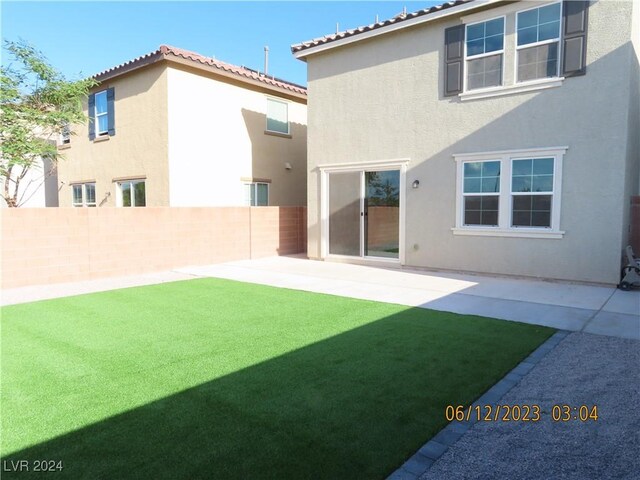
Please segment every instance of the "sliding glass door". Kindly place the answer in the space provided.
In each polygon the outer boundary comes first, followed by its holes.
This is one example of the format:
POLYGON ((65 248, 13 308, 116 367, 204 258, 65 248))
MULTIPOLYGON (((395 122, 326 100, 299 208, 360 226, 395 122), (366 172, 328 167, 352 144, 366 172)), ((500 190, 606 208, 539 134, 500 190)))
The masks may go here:
POLYGON ((328 254, 333 255, 398 259, 400 242, 400 170, 361 170, 357 171, 333 172, 328 175, 328 254))
POLYGON ((378 171, 364 172, 365 177, 364 218, 364 256, 395 258, 399 258, 399 234, 400 202, 399 193, 400 173, 397 169, 387 171, 378 171))
POLYGON ((360 187, 361 181, 359 172, 340 172, 330 174, 329 193, 329 253, 339 255, 360 256, 360 237, 361 207, 360 187))

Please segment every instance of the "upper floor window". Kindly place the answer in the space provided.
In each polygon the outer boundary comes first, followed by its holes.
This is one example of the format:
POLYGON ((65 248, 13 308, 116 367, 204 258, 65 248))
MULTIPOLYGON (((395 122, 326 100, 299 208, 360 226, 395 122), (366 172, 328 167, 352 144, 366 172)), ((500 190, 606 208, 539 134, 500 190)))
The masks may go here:
POLYGON ((267 111, 266 130, 269 132, 273 132, 288 135, 289 133, 288 108, 288 103, 271 98, 267 98, 267 111))
POLYGON ((468 90, 502 85, 502 78, 504 47, 504 30, 505 20, 503 16, 492 20, 466 25, 466 43, 465 56, 467 73, 466 86, 468 90))
POLYGON ((95 116, 96 134, 99 136, 108 134, 108 122, 107 99, 107 92, 106 90, 95 94, 95 116))
POLYGON ((146 206, 146 185, 145 180, 130 180, 126 181, 118 182, 118 206, 125 207, 142 207, 146 206))
POLYGON ((586 74, 587 56, 587 43, 590 0, 578 0, 564 1, 552 0, 529 9, 523 2, 511 2, 489 10, 478 12, 462 19, 471 23, 462 23, 444 29, 443 75, 444 97, 459 96, 461 100, 472 100, 557 87, 561 86, 566 78, 586 74), (505 35, 506 25, 515 25, 513 34, 505 35))
POLYGON ((517 40, 517 81, 522 82, 544 78, 555 77, 559 76, 559 66, 561 3, 556 3, 545 6, 517 12, 517 26, 516 30, 517 40))
POLYGON ((95 183, 81 183, 77 184, 72 184, 72 202, 74 207, 96 207, 95 183))
POLYGON ((70 144, 70 138, 71 134, 70 127, 68 124, 64 126, 60 135, 60 143, 64 145, 66 144, 70 144))
POLYGON ((107 137, 115 135, 115 114, 114 101, 115 99, 114 88, 107 89, 90 95, 88 103, 89 111, 89 137, 91 141, 98 137, 107 137))

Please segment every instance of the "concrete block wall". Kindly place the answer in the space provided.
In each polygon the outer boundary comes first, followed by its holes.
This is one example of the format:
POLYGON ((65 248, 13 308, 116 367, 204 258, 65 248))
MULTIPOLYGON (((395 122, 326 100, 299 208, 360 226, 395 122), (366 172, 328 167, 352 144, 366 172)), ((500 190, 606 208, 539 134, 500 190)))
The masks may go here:
POLYGON ((191 265, 199 265, 276 255, 303 253, 306 247, 306 207, 214 207, 192 208, 148 207, 131 209, 112 208, 6 209, 2 211, 2 259, 2 289, 9 288, 147 273, 191 265))

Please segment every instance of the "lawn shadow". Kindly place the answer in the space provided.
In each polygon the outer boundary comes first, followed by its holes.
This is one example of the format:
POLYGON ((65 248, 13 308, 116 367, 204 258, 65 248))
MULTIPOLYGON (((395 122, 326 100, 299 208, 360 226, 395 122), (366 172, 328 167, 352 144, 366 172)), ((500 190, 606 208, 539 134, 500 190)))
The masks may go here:
POLYGON ((3 478, 27 478, 38 474, 6 471, 6 466, 19 460, 63 460, 63 472, 47 474, 52 478, 130 479, 137 478, 227 479, 232 478, 326 478, 330 479, 385 478, 446 424, 444 411, 447 404, 469 404, 553 333, 552 329, 489 319, 411 308, 148 404, 5 456, 3 478))

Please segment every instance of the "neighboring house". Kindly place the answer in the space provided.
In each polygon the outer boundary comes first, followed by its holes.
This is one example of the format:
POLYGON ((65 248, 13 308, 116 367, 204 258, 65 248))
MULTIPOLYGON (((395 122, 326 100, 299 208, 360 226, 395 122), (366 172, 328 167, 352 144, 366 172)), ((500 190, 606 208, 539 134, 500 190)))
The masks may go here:
POLYGON ((95 75, 100 84, 92 92, 85 107, 90 124, 76 127, 70 143, 60 146, 66 159, 58 164, 58 176, 63 185, 60 194, 60 206, 227 206, 250 205, 306 205, 306 88, 241 67, 231 65, 177 48, 163 45, 156 51, 95 75))
MULTIPOLYGON (((19 181, 17 202, 19 207, 26 208, 58 207, 58 181, 56 163, 51 161, 49 158, 38 157, 19 181)), ((52 145, 56 143, 60 144, 68 140, 68 135, 62 135, 59 140, 51 139, 40 131, 37 136, 50 142, 52 145)), ((22 175, 24 171, 20 166, 15 166, 12 170, 11 178, 16 179, 22 175)), ((0 200, 0 208, 6 208, 7 204, 3 197, 0 200)), ((0 176, 0 181, 4 189, 5 178, 0 176)), ((9 191, 14 192, 14 185, 11 185, 9 191)))
POLYGON ((638 194, 640 141, 638 66, 640 2, 582 1, 504 2, 457 1, 292 46, 294 56, 308 63, 309 116, 308 133, 308 255, 312 258, 352 260, 451 270, 538 277, 614 284, 619 281, 622 248, 628 243, 630 196, 638 194))

